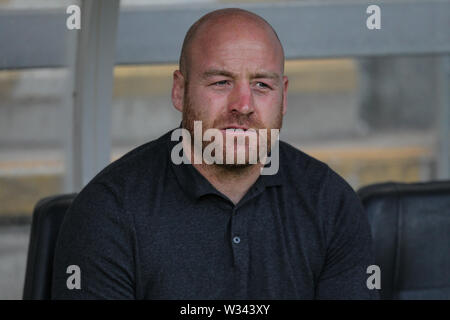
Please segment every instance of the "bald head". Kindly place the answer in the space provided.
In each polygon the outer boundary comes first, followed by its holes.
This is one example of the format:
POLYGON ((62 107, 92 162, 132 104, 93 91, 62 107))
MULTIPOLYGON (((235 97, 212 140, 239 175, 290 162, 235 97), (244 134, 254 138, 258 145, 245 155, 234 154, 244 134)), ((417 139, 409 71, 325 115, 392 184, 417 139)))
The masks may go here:
POLYGON ((219 39, 223 33, 228 32, 233 38, 233 32, 236 36, 236 38, 246 32, 247 36, 264 41, 281 56, 282 69, 284 70, 284 52, 280 41, 275 31, 269 23, 261 17, 251 12, 242 9, 234 8, 227 8, 214 11, 207 14, 202 17, 193 24, 187 32, 184 40, 180 57, 180 71, 187 80, 192 60, 193 49, 200 47, 202 43, 211 39, 219 39))

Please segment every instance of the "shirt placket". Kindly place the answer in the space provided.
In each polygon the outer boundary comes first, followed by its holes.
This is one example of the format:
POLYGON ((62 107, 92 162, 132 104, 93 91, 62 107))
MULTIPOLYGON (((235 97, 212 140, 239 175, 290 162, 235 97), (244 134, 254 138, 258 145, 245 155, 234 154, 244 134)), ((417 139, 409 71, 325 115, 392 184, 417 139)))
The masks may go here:
POLYGON ((248 280, 249 258, 249 247, 247 215, 242 208, 235 207, 232 209, 230 241, 233 252, 233 264, 235 269, 238 273, 239 281, 239 297, 245 298, 247 290, 248 280))

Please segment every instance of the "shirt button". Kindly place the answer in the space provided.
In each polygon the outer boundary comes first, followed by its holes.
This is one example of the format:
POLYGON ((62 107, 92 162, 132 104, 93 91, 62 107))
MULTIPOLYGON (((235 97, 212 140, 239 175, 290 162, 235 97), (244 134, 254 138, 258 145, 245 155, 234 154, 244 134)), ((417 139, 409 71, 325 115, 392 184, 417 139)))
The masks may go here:
POLYGON ((241 239, 240 241, 240 237, 236 236, 233 238, 233 242, 236 244, 240 243, 241 239))

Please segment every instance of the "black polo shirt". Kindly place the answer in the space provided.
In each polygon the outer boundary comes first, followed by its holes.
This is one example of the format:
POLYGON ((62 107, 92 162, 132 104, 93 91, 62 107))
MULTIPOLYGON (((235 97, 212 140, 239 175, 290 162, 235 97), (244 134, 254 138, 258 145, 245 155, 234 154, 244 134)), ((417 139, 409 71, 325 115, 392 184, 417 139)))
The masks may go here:
POLYGON ((176 142, 170 141, 171 131, 158 139, 138 147, 105 168, 79 193, 66 215, 58 239, 55 258, 52 297, 64 299, 116 298, 125 299, 359 299, 377 298, 379 293, 366 287, 367 267, 373 264, 371 239, 368 221, 358 198, 350 186, 326 165, 285 143, 280 142, 280 167, 277 174, 265 176, 261 175, 237 205, 217 190, 190 164, 173 165, 170 154, 176 142), (68 287, 68 279, 72 274, 66 270, 71 264, 80 268, 80 289, 68 287))

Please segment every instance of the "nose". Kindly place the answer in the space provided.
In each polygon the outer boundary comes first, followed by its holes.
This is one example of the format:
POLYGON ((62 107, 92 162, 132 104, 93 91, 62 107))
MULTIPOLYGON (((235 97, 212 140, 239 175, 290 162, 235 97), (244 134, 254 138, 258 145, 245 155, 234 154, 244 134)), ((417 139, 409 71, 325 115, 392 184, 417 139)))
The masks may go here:
POLYGON ((231 92, 229 98, 229 112, 237 112, 243 114, 251 114, 254 110, 253 102, 253 98, 250 86, 250 84, 246 83, 236 83, 231 92))

